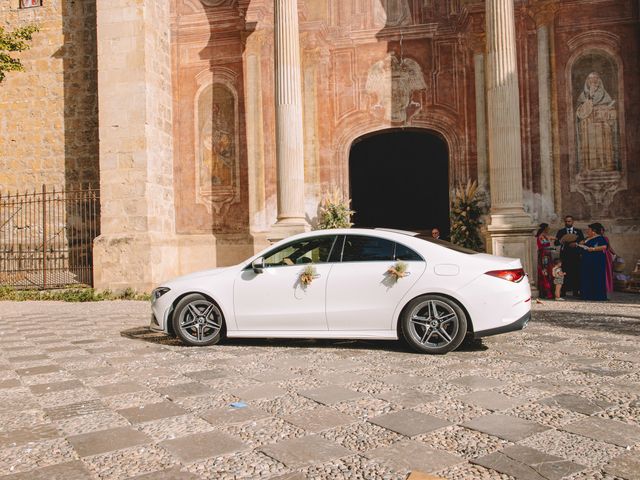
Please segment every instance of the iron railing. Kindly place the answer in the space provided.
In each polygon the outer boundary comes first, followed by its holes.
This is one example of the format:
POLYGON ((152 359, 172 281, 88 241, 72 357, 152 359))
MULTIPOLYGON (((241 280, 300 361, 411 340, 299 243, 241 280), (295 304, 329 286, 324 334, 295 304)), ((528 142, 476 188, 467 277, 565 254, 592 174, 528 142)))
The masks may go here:
POLYGON ((0 194, 0 285, 21 289, 33 288, 45 289, 93 285, 93 240, 99 233, 99 190, 92 188, 63 190, 48 189, 43 184, 41 192, 0 194))

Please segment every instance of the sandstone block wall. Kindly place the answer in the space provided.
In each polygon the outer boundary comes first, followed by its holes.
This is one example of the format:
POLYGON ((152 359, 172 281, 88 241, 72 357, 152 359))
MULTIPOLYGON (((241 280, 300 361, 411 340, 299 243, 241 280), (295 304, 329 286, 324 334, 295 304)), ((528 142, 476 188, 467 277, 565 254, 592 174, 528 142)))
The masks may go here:
POLYGON ((34 35, 31 49, 19 54, 25 68, 25 72, 10 72, 0 86, 0 191, 40 189, 41 184, 70 187, 90 183, 97 186, 99 179, 98 154, 98 122, 95 0, 72 1, 68 0, 46 0, 42 7, 19 9, 19 0, 3 0, 0 4, 0 24, 7 30, 35 23, 41 30, 34 35))

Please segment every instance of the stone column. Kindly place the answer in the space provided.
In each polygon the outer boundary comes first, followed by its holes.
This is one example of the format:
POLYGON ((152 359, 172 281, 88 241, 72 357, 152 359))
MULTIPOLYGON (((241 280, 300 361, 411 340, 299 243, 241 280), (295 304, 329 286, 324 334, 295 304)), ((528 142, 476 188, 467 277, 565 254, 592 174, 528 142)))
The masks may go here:
POLYGON ((101 215, 101 235, 94 241, 94 281, 96 288, 117 290, 129 287, 142 291, 149 291, 160 282, 177 274, 179 264, 175 227, 173 172, 171 62, 169 33, 170 19, 170 3, 151 0, 97 0, 98 93, 99 113, 101 215))
POLYGON ((489 193, 489 177, 487 153, 487 135, 486 112, 485 71, 485 46, 486 42, 484 34, 474 34, 470 40, 470 44, 473 55, 474 65, 475 96, 476 120, 476 133, 477 171, 479 189, 487 194, 489 193))
POLYGON ((276 223, 272 228, 273 238, 281 238, 308 230, 309 226, 305 218, 304 199, 304 167, 303 124, 301 92, 301 70, 297 0, 276 0, 274 5, 275 15, 274 33, 275 39, 275 76, 276 128, 277 186, 278 214, 276 223))
POLYGON ((553 145, 552 120, 551 73, 551 52, 550 37, 552 33, 552 23, 557 6, 554 2, 545 1, 534 4, 532 9, 537 28, 537 39, 539 110, 540 154, 541 195, 542 199, 540 207, 541 218, 548 221, 555 217, 554 186, 553 145))
POLYGON ((487 109, 491 199, 491 220, 488 230, 490 251, 497 255, 520 258, 531 280, 535 279, 532 219, 524 210, 523 197, 518 75, 516 59, 516 44, 513 0, 486 0, 487 82, 487 109))

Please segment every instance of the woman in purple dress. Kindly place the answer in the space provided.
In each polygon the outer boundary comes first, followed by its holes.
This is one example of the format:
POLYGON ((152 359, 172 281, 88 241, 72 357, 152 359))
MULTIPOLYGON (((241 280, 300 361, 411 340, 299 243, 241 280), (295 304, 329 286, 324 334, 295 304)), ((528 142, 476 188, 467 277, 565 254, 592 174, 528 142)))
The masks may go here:
POLYGON ((607 243, 605 239, 597 233, 603 228, 601 224, 597 223, 593 223, 588 226, 586 233, 586 238, 582 247, 585 250, 582 256, 581 273, 581 294, 584 299, 589 300, 603 301, 607 300, 606 273, 606 261, 605 252, 607 248, 607 243))

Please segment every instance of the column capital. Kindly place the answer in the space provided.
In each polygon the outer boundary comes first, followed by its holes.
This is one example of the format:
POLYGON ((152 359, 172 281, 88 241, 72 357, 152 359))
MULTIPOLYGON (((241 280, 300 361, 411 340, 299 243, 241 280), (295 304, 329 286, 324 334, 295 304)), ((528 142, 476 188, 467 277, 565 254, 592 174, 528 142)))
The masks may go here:
POLYGON ((553 23, 556 13, 560 7, 558 0, 539 0, 533 3, 532 3, 528 10, 529 15, 534 21, 537 28, 545 25, 549 25, 553 23))

